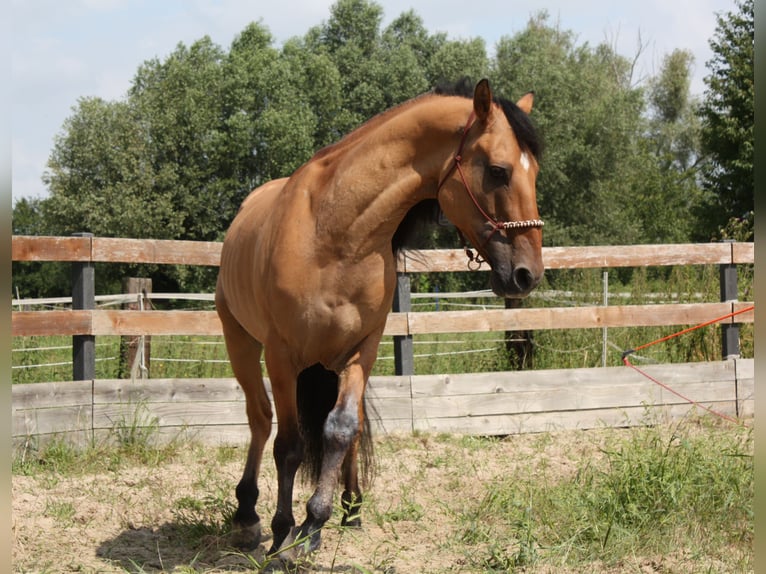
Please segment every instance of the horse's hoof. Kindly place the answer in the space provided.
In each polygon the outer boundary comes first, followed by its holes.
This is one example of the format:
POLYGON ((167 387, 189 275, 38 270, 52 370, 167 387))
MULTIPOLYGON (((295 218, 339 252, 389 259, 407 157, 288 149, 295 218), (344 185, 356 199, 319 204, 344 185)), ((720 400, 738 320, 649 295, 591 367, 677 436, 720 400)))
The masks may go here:
POLYGON ((288 535, 280 546, 275 557, 287 566, 292 568, 298 565, 321 546, 320 530, 318 530, 310 535, 302 534, 299 528, 293 527, 288 535))
POLYGON ((261 540, 261 528, 260 521, 250 525, 234 525, 230 535, 230 541, 233 546, 241 550, 247 551, 251 551, 258 547, 261 540))
POLYGON ((349 517, 344 515, 341 521, 341 526, 349 528, 359 529, 362 527, 362 523, 361 518, 357 515, 349 517))

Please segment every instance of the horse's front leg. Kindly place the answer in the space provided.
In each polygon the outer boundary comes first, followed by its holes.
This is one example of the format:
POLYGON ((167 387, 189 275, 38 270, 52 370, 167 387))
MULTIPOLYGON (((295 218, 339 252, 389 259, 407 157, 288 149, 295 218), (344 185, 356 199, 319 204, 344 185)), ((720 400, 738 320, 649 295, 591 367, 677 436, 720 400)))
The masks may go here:
MULTIPOLYGON (((283 551, 279 553, 284 559, 293 560, 300 554, 312 552, 320 547, 321 539, 321 529, 332 514, 334 493, 344 461, 356 442, 363 422, 363 395, 366 382, 366 373, 359 364, 352 364, 339 375, 338 399, 334 407, 327 416, 323 430, 323 455, 320 474, 315 491, 306 505, 306 519, 298 529, 283 543, 283 551)), ((355 465, 356 457, 352 456, 355 465)))
POLYGON ((341 502, 343 513, 341 525, 349 527, 361 527, 361 520, 360 513, 362 501, 362 495, 359 486, 359 477, 358 456, 360 445, 361 435, 364 431, 362 430, 348 450, 342 467, 344 486, 344 490, 341 497, 341 502))

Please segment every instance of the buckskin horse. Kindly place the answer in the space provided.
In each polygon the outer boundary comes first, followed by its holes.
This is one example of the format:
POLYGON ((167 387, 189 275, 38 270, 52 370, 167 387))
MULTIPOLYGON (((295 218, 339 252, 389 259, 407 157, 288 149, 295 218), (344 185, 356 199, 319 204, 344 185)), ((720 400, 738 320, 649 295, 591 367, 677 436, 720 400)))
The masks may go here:
POLYGON ((277 433, 273 448, 278 484, 277 507, 271 523, 273 541, 271 552, 288 561, 319 548, 321 528, 331 516, 335 487, 343 476, 342 525, 360 525, 357 508, 361 500, 357 461, 367 429, 363 397, 395 293, 397 254, 407 234, 430 208, 437 207, 489 265, 491 289, 500 297, 523 298, 540 282, 544 269, 541 254, 543 222, 539 219, 535 191, 540 144, 529 116, 534 94, 525 94, 516 104, 493 96, 487 79, 474 86, 463 82, 463 89, 430 91, 373 118, 336 143, 318 152, 289 178, 272 181, 250 192, 232 223, 223 243, 215 301, 233 371, 244 392, 251 439, 243 475, 236 488, 237 507, 233 520, 233 543, 253 549, 261 540, 260 520, 255 508, 259 492, 257 482, 264 446, 271 430, 272 412, 259 361, 264 350, 277 418, 277 433), (307 503, 305 521, 296 529, 292 508, 294 479, 301 463, 315 481, 315 490, 307 503))

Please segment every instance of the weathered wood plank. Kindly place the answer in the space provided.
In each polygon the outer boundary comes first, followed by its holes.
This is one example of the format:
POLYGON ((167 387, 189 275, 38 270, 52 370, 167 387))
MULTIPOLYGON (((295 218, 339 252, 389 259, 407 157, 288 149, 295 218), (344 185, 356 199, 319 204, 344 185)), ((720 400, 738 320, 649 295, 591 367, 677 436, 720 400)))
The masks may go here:
MULTIPOLYGON (((375 433, 419 430, 492 435, 608 425, 642 424, 647 415, 676 418, 693 407, 626 367, 403 377, 373 377, 368 387, 369 415, 375 433)), ((237 444, 246 443, 249 436, 243 397, 234 379, 168 380, 138 381, 106 380, 13 385, 12 426, 15 445, 23 445, 27 436, 66 433, 67 437, 89 438, 92 428, 96 437, 106 437, 111 431, 159 425, 159 435, 168 439, 183 433, 237 444)), ((754 359, 738 359, 718 362, 643 366, 644 371, 681 393, 728 415, 753 416, 754 359)))
MULTIPOLYGON (((717 243, 705 244, 674 244, 660 245, 549 247, 543 248, 543 259, 546 269, 633 267, 730 263, 732 259, 731 244, 717 243)), ((398 267, 400 272, 468 271, 466 254, 461 250, 425 250, 406 252, 398 267)), ((749 247, 737 248, 742 263, 751 261, 747 261, 749 247)), ((486 265, 481 268, 486 271, 490 269, 486 265)), ((749 243, 736 245, 753 246, 749 243)))
POLYGON ((750 264, 754 263, 754 242, 738 242, 732 244, 732 262, 736 264, 750 264))
MULTIPOLYGON (((441 249, 433 249, 431 250, 411 250, 405 251, 397 263, 397 271, 409 273, 439 271, 458 272, 469 271, 467 264, 468 258, 463 250, 441 249)), ((488 270, 488 266, 484 266, 484 270, 488 270)))
POLYGON ((12 311, 12 336, 74 335, 89 334, 92 330, 92 311, 56 310, 47 311, 12 311))
POLYGON ((375 436, 385 435, 395 433, 412 433, 413 431, 412 419, 371 419, 371 433, 375 436))
MULTIPOLYGON (((748 302, 654 305, 596 306, 568 308, 501 309, 432 312, 390 313, 384 333, 390 335, 427 334, 463 332, 488 332, 492 331, 675 325, 689 325, 701 323, 752 305, 748 302)), ((59 334, 68 335, 206 335, 217 336, 222 334, 221 323, 215 311, 148 311, 104 310, 70 311, 12 311, 12 336, 52 335, 59 334)), ((748 323, 755 321, 752 311, 727 320, 727 322, 748 323)))
POLYGON ((85 380, 79 381, 39 383, 16 385, 11 385, 12 399, 12 410, 16 410, 49 408, 54 407, 90 405, 92 401, 93 381, 85 380))
MULTIPOLYGON (((573 411, 530 413, 475 417, 415 419, 414 426, 416 431, 492 436, 514 434, 595 428, 606 426, 611 427, 643 425, 649 422, 670 421, 682 418, 695 408, 692 404, 651 407, 642 406, 614 409, 602 409, 586 411, 573 411)), ((735 402, 717 402, 705 405, 729 416, 734 416, 735 402)))
POLYGON ((153 426, 166 427, 192 425, 200 426, 211 425, 247 424, 247 418, 243 402, 200 402, 174 403, 148 402, 103 403, 94 405, 93 410, 93 428, 124 428, 153 426))
POLYGON ((93 335, 140 335, 144 334, 161 335, 222 335, 222 327, 216 311, 138 311, 112 310, 98 310, 93 312, 93 335))
POLYGON ((379 399, 388 398, 405 398, 409 399, 411 396, 411 376, 372 376, 368 382, 366 392, 367 397, 379 399))
POLYGON ((386 325, 384 329, 384 335, 390 336, 399 335, 401 336, 409 334, 408 329, 408 314, 404 312, 392 313, 394 312, 388 314, 386 325))
MULTIPOLYGON (((754 309, 749 311, 744 312, 723 322, 727 323, 754 323, 755 319, 754 309)), ((753 302, 732 302, 732 312, 740 311, 753 306, 753 302)))
MULTIPOLYGON (((413 399, 413 419, 479 417, 493 415, 590 410, 616 408, 630 408, 638 405, 683 404, 687 402, 645 379, 641 381, 616 382, 572 388, 560 387, 546 391, 520 391, 498 395, 484 395, 436 396, 413 399)), ((673 385, 674 390, 701 403, 724 400, 734 402, 736 398, 734 382, 704 382, 699 382, 673 385)))
POLYGON ((227 378, 223 379, 153 379, 133 381, 122 379, 111 380, 107 379, 95 380, 93 404, 123 403, 128 402, 136 403, 140 401, 155 402, 209 402, 220 401, 225 402, 240 401, 244 402, 244 394, 235 378, 227 378))
POLYGON ((90 404, 85 405, 70 405, 58 407, 40 408, 34 408, 14 410, 12 417, 12 436, 18 437, 77 431, 89 432, 92 427, 92 412, 90 404))
POLYGON ((14 235, 12 239, 12 261, 89 261, 91 256, 91 237, 63 237, 41 236, 20 236, 14 235))
POLYGON ((218 266, 220 262, 220 255, 222 243, 184 240, 128 239, 119 238, 93 238, 93 261, 106 262, 119 262, 165 264, 178 264, 212 266, 218 266))
POLYGON ((755 384, 754 359, 736 359, 737 387, 736 391, 737 397, 737 412, 740 417, 745 418, 754 416, 755 398, 755 384))
POLYGON ((754 379, 755 369, 755 360, 751 358, 749 359, 734 359, 733 362, 735 366, 736 375, 738 379, 745 380, 749 380, 754 379))
MULTIPOLYGON (((205 419, 205 424, 232 424, 231 420, 246 421, 244 395, 235 379, 211 379, 198 382, 194 380, 150 380, 145 381, 113 380, 95 381, 94 410, 96 428, 110 428, 116 424, 135 423, 145 427, 154 417, 158 417, 161 426, 177 426, 185 424, 202 424, 201 419, 205 419)), ((368 391, 371 418, 411 421, 412 410, 408 384, 399 384, 393 376, 371 384, 368 391)))
POLYGON ((408 421, 410 425, 413 415, 412 399, 403 397, 397 398, 388 398, 368 397, 368 412, 369 418, 373 421, 377 420, 386 421, 408 421))
MULTIPOLYGON (((731 303, 700 303, 695 304, 606 306, 600 307, 515 309, 468 311, 422 312, 408 314, 410 334, 425 334, 463 332, 483 332, 513 330, 528 330, 574 328, 591 328, 633 326, 693 325, 731 313, 731 303)), ((748 315, 744 314, 738 320, 746 323, 748 315)))
MULTIPOLYGON (((521 390, 531 392, 553 392, 562 389, 578 389, 586 385, 609 385, 619 381, 629 385, 647 381, 638 373, 625 367, 599 367, 576 369, 552 369, 528 371, 439 375, 416 375, 412 377, 412 398, 439 396, 456 396, 473 394, 494 395, 500 400, 504 394, 517 392, 521 390)), ((717 382, 722 381, 734 381, 737 363, 733 360, 723 361, 642 366, 642 371, 670 385, 691 383, 699 381, 717 382)))
MULTIPOLYGON (((175 240, 26 236, 12 236, 12 261, 85 261, 199 265, 216 266, 220 263, 221 243, 175 240)), ((717 243, 614 246, 543 247, 543 258, 548 269, 655 266, 736 263, 754 263, 754 243, 717 243)), ((403 272, 468 271, 466 254, 460 249, 407 251, 398 263, 398 270, 403 272)))
POLYGON ((731 248, 729 244, 719 243, 700 244, 631 245, 627 246, 598 246, 554 247, 544 248, 543 257, 546 268, 553 269, 576 268, 638 267, 653 266, 711 264, 731 263, 731 248))

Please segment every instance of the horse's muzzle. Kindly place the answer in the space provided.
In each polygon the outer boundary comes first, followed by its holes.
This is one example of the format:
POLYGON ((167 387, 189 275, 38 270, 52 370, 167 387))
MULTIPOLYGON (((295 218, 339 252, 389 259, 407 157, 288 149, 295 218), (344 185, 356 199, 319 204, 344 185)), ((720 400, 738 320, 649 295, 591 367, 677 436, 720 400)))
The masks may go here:
POLYGON ((490 285, 493 292, 499 297, 512 298, 521 298, 525 297, 538 285, 542 278, 542 273, 536 274, 526 266, 518 265, 509 270, 501 268, 492 270, 490 277, 490 285))

